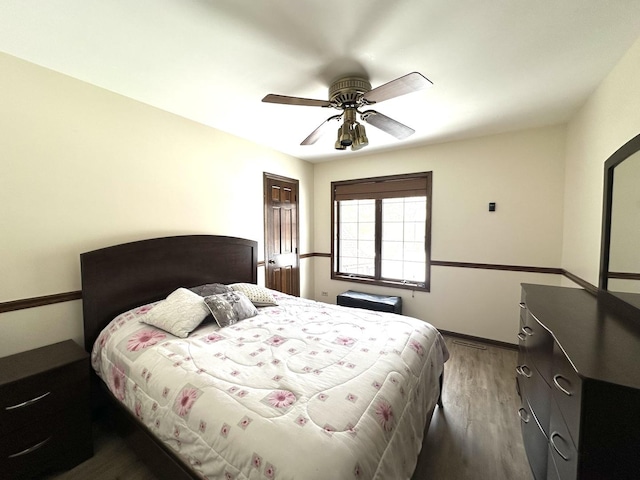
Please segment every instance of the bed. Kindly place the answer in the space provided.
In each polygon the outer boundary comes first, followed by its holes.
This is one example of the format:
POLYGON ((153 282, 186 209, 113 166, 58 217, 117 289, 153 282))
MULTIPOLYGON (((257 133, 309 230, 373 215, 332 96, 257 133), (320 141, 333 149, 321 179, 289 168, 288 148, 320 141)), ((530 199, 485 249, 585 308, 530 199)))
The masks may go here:
POLYGON ((409 479, 415 468, 425 429, 440 398, 443 365, 449 355, 438 331, 427 323, 410 317, 332 305, 294 297, 257 286, 257 242, 225 236, 190 235, 143 240, 81 254, 85 348, 92 353, 96 406, 102 396, 133 447, 160 478, 251 479, 409 479), (198 293, 217 315, 206 318, 187 334, 171 334, 163 324, 146 323, 172 301, 177 292, 188 296, 190 303, 202 285, 236 289, 231 293, 198 293), (212 307, 230 296, 247 304, 247 318, 218 326, 221 311, 212 307))

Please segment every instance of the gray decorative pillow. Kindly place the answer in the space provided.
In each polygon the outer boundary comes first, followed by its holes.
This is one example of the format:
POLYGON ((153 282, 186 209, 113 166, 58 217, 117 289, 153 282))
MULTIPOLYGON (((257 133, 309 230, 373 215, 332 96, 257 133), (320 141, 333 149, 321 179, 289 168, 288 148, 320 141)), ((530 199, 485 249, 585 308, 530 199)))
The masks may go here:
POLYGON ((235 291, 208 296, 203 299, 205 303, 211 312, 216 321, 221 328, 227 326, 232 325, 242 320, 255 316, 259 313, 256 308, 244 293, 235 291))
POLYGON ((233 290, 244 293, 251 301, 256 306, 272 306, 277 305, 275 297, 270 293, 269 289, 250 283, 236 283, 229 285, 233 290))
POLYGON ((213 283, 209 284, 205 284, 198 286, 190 288, 191 291, 203 297, 206 297, 212 295, 225 293, 233 291, 232 287, 219 283, 213 283))
POLYGON ((179 288, 173 292, 164 300, 158 303, 144 315, 140 316, 140 322, 147 323, 161 329, 178 337, 185 338, 202 322, 209 313, 202 297, 184 288, 179 288))

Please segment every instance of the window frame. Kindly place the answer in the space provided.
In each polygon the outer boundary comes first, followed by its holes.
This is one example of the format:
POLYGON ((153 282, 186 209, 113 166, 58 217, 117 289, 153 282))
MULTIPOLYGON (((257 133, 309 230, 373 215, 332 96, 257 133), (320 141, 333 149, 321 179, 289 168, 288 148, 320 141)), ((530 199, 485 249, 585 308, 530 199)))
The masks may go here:
MULTIPOLYGON (((429 292, 431 275, 431 234, 432 200, 432 172, 420 172, 417 173, 375 177, 331 182, 331 279, 371 285, 389 286, 395 288, 406 289, 429 292), (405 281, 397 281, 380 278, 382 223, 381 198, 376 199, 375 250, 375 272, 374 277, 347 273, 341 273, 337 271, 339 254, 339 243, 338 230, 339 215, 338 200, 336 200, 336 190, 346 186, 366 189, 366 184, 378 184, 401 180, 406 180, 421 179, 426 180, 426 200, 425 237, 424 245, 425 251, 425 284, 405 281)), ((395 198, 392 196, 384 197, 384 193, 378 193, 378 197, 387 198, 395 198)))

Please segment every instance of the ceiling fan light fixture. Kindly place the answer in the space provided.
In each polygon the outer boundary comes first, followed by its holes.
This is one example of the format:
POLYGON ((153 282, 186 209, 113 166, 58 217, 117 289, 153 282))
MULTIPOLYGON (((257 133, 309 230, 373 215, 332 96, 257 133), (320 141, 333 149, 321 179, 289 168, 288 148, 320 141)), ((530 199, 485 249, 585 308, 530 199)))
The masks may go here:
POLYGON ((354 151, 356 151, 362 149, 365 145, 360 144, 357 140, 356 140, 355 139, 351 146, 351 150, 354 151))
POLYGON ((348 122, 345 122, 340 128, 338 132, 338 138, 341 145, 345 147, 352 145, 353 141, 350 125, 348 122))
POLYGON ((356 123, 354 127, 354 143, 358 144, 360 148, 367 146, 369 144, 364 125, 356 123))
POLYGON ((344 150, 348 147, 342 143, 343 131, 343 124, 338 130, 337 141, 336 139, 335 145, 335 149, 338 150, 344 150))

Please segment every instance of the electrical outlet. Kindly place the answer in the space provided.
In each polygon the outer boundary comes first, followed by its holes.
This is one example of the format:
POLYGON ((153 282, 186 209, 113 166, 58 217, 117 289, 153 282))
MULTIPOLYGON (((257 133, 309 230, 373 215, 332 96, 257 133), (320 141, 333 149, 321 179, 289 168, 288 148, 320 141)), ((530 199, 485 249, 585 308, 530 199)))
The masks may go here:
POLYGON ((328 292, 324 291, 323 292, 322 290, 321 295, 326 297, 327 295, 328 297, 328 292))

